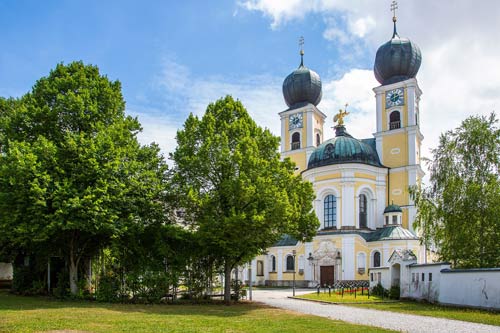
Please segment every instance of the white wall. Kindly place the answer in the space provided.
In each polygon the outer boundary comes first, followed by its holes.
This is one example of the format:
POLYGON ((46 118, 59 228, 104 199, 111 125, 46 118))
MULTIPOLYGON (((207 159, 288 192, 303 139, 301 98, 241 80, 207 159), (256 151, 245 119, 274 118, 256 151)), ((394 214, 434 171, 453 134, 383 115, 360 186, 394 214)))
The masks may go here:
POLYGON ((423 299, 433 302, 437 302, 446 304, 496 309, 500 309, 500 268, 490 269, 478 269, 458 270, 450 269, 450 265, 446 263, 439 263, 437 264, 429 264, 409 265, 410 275, 409 291, 401 294, 402 297, 417 299, 423 299), (429 273, 432 273, 432 281, 429 281, 429 273), (418 278, 412 279, 413 274, 418 278), (422 273, 425 279, 422 282, 422 273))
POLYGON ((495 269, 447 270, 441 271, 441 282, 439 302, 446 304, 457 304, 478 307, 500 309, 500 268, 495 269))
POLYGON ((13 269, 12 264, 8 263, 1 263, 0 261, 0 280, 12 280, 13 276, 13 269))
POLYGON ((450 268, 449 263, 435 263, 433 264, 415 264, 409 266, 409 284, 407 289, 402 289, 401 296, 416 299, 424 299, 434 303, 439 301, 440 288, 442 279, 441 270, 450 268), (432 281, 430 281, 431 275, 432 273, 432 281))

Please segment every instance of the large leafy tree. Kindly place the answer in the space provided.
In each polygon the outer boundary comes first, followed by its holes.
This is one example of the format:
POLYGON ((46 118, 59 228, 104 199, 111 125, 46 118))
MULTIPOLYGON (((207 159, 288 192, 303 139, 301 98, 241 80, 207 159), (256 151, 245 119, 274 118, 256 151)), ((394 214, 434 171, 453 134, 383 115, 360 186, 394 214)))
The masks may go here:
POLYGON ((421 230, 425 243, 436 245, 441 260, 451 261, 456 267, 500 267, 500 180, 499 176, 500 162, 500 132, 495 113, 491 113, 489 117, 479 116, 472 116, 463 121, 461 126, 440 136, 439 146, 432 150, 433 159, 429 161, 430 171, 430 186, 426 188, 413 188, 412 192, 418 209, 415 225, 421 230))
POLYGON ((240 102, 228 96, 209 105, 202 119, 191 114, 186 121, 183 129, 177 132, 178 147, 171 157, 175 163, 173 181, 175 189, 179 195, 180 204, 185 210, 185 220, 197 235, 204 255, 209 255, 224 268, 225 282, 225 300, 229 302, 231 271, 237 265, 247 262, 273 244, 286 232, 302 240, 310 239, 315 233, 319 223, 311 208, 314 195, 311 183, 303 182, 300 175, 294 175, 294 164, 287 159, 282 161, 278 152, 279 139, 268 131, 256 125, 240 102))
POLYGON ((82 258, 91 256, 128 230, 136 230, 150 223, 163 222, 166 165, 156 145, 141 146, 135 137, 141 129, 138 120, 125 115, 125 106, 119 81, 112 82, 100 74, 97 67, 85 65, 81 62, 74 62, 68 65, 59 64, 48 76, 37 81, 31 92, 17 100, 2 100, 0 104, 0 230, 9 230, 0 237, 1 245, 13 249, 52 255, 64 255, 68 262, 71 292, 77 293, 78 270, 82 258))

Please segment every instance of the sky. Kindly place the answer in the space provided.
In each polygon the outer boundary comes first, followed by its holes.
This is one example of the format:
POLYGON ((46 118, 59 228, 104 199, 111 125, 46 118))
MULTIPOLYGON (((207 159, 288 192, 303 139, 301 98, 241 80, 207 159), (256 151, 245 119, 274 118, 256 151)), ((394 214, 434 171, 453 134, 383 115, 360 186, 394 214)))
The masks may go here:
MULTIPOLYGON (((0 97, 19 97, 28 92, 38 79, 46 75, 59 63, 68 63, 79 60, 99 67, 101 74, 121 82, 128 114, 138 117, 144 129, 139 138, 143 144, 157 142, 166 156, 176 148, 175 134, 190 113, 202 115, 208 104, 228 94, 240 100, 259 125, 268 128, 276 135, 280 134, 279 113, 287 108, 282 95, 282 82, 300 63, 298 38, 304 36, 304 64, 320 75, 323 86, 323 98, 318 107, 328 116, 327 123, 332 125, 333 115, 347 102, 351 113, 345 120, 347 130, 356 138, 369 138, 375 131, 375 99, 372 89, 379 85, 373 74, 373 64, 377 48, 392 37, 391 0, 236 0, 200 1, 58 0, 0 0, 0 35, 3 42, 0 51, 0 97)), ((421 131, 424 136, 422 156, 431 157, 429 149, 436 147, 441 133, 456 127, 468 116, 498 113, 500 102, 500 0, 398 0, 398 35, 411 39, 421 48, 422 62, 417 78, 423 93, 420 108, 421 131)), ((334 136, 333 132, 325 128, 325 139, 334 136)))

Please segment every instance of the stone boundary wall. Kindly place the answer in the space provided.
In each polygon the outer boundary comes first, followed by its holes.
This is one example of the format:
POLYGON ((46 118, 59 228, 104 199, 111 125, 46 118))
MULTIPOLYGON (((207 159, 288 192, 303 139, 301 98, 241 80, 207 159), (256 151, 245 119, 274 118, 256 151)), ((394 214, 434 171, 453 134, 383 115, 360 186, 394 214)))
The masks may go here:
POLYGON ((500 268, 480 269, 450 269, 450 263, 438 263, 436 264, 418 264, 409 265, 409 285, 407 289, 401 288, 402 292, 401 297, 436 302, 443 304, 500 310, 500 268))

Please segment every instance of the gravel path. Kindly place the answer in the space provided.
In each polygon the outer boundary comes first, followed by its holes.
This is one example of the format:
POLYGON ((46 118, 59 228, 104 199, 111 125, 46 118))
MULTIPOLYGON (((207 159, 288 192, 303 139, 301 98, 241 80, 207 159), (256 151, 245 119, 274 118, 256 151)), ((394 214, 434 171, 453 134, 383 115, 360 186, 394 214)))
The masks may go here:
MULTIPOLYGON (((356 308, 346 306, 331 304, 327 304, 305 301, 287 298, 291 295, 291 290, 261 290, 253 290, 253 300, 267 304, 271 306, 286 309, 303 313, 315 315, 357 324, 368 325, 406 332, 454 332, 452 333, 467 332, 475 333, 484 332, 500 332, 500 327, 440 318, 404 314, 392 312, 368 309, 356 308)), ((295 293, 298 295, 312 292, 309 290, 299 290, 295 293)))

